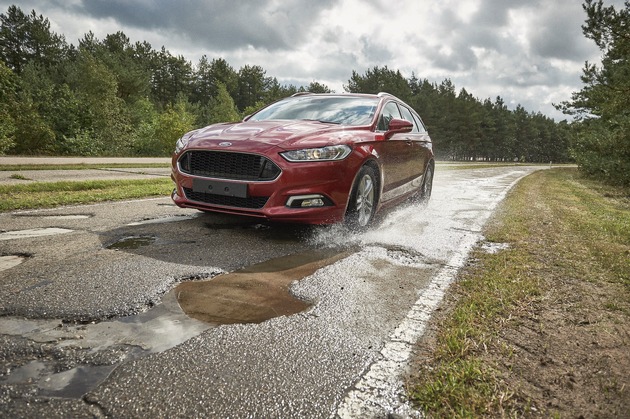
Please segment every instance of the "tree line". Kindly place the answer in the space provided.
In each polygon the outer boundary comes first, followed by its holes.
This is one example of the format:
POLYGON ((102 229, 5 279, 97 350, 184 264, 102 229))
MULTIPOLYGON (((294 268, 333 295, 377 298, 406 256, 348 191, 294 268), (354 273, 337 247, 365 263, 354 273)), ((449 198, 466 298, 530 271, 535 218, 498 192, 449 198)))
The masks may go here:
MULTIPOLYGON (((48 19, 34 11, 26 13, 13 4, 0 17, 0 154, 20 155, 147 156, 168 156, 172 151, 176 140, 186 131, 217 122, 236 121, 266 104, 301 91, 320 93, 332 91, 324 84, 314 81, 307 86, 282 85, 259 65, 246 65, 236 70, 225 59, 203 57, 194 65, 182 56, 175 56, 163 47, 157 51, 147 42, 133 42, 121 31, 99 39, 90 31, 75 45, 67 43, 64 37, 51 31, 48 19)), ((558 123, 540 113, 530 113, 520 106, 510 111, 501 98, 479 100, 462 88, 458 91, 448 78, 438 84, 412 75, 409 79, 386 66, 373 68, 360 75, 354 70, 344 89, 349 92, 370 93, 386 91, 399 97, 416 109, 429 129, 438 158, 460 160, 545 162, 564 162, 570 160, 569 149, 570 127, 566 122, 558 123)))
POLYGON ((467 160, 539 162, 565 162, 569 160, 568 149, 569 127, 566 121, 559 123, 540 113, 531 113, 519 105, 513 110, 509 110, 501 97, 481 101, 462 88, 458 93, 452 82, 448 78, 439 84, 430 82, 426 79, 419 79, 414 75, 406 80, 399 71, 376 67, 367 71, 363 76, 354 71, 345 89, 351 92, 370 92, 387 91, 403 99, 419 113, 427 126, 435 146, 436 156, 442 159, 467 160))
POLYGON ((601 66, 586 62, 582 77, 584 85, 580 91, 573 93, 571 100, 559 104, 557 108, 576 119, 572 124, 571 153, 580 168, 585 174, 612 184, 630 187, 630 1, 626 0, 623 7, 618 10, 613 6, 605 7, 602 1, 587 0, 583 5, 587 18, 582 28, 585 36, 595 42, 602 53, 601 66))

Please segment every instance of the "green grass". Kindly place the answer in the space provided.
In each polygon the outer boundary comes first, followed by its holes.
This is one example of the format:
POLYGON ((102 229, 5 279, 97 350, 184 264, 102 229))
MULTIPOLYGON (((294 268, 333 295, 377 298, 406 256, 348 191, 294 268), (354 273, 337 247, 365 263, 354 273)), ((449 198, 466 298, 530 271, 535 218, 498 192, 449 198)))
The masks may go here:
POLYGON ((169 196, 173 186, 172 181, 166 177, 157 179, 127 180, 81 181, 49 182, 39 182, 21 185, 0 185, 0 212, 23 209, 48 208, 59 206, 80 204, 116 200, 132 199, 155 196, 169 196))
POLYGON ((604 290, 607 284, 621 284, 628 293, 620 295, 610 294, 602 309, 614 310, 630 319, 630 312, 625 308, 630 294, 630 190, 617 189, 581 179, 576 170, 564 168, 537 172, 523 179, 510 193, 486 228, 485 234, 488 241, 511 244, 509 248, 494 254, 488 254, 479 249, 474 250, 471 258, 474 262, 460 273, 458 280, 450 289, 455 302, 448 306, 438 326, 433 351, 428 360, 419 364, 414 376, 419 377, 407 387, 411 400, 431 417, 508 417, 535 414, 517 388, 512 387, 503 380, 500 370, 509 375, 502 366, 509 365, 514 351, 498 337, 509 327, 517 328, 518 319, 537 316, 535 308, 548 303, 544 298, 556 281, 569 278, 576 281, 596 282, 604 290))
POLYGON ((0 165, 0 171, 16 171, 39 170, 76 170, 99 169, 106 169, 117 168, 121 169, 128 168, 167 168, 171 166, 167 163, 165 164, 159 163, 115 163, 111 164, 52 164, 6 165, 0 165))
POLYGON ((25 177, 25 176, 18 173, 14 173, 9 176, 11 179, 22 180, 32 180, 29 178, 25 177))

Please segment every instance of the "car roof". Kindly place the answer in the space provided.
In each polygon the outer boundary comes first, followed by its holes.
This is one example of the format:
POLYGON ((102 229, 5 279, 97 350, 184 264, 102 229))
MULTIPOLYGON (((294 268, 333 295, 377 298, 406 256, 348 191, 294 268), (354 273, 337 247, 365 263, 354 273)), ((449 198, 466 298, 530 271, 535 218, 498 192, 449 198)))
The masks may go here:
POLYGON ((297 92, 289 97, 306 96, 347 96, 366 97, 370 97, 374 98, 381 97, 389 97, 398 100, 402 102, 402 100, 391 94, 386 92, 379 92, 378 94, 358 93, 345 92, 339 93, 324 93, 302 92, 297 92))

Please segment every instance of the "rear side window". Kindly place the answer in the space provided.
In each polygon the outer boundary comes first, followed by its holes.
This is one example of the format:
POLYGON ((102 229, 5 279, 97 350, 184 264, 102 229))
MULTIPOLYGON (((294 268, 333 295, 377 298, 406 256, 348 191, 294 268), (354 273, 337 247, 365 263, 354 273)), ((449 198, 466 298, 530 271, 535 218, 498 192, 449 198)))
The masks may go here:
POLYGON ((424 124, 420 118, 416 115, 414 114, 413 116, 415 121, 419 128, 419 132, 423 133, 427 133, 427 130, 424 124))
POLYGON ((400 106, 400 110, 404 119, 412 123, 413 124, 413 128, 411 132, 417 133, 420 132, 418 125, 418 122, 414 119, 413 115, 409 109, 404 106, 400 106))

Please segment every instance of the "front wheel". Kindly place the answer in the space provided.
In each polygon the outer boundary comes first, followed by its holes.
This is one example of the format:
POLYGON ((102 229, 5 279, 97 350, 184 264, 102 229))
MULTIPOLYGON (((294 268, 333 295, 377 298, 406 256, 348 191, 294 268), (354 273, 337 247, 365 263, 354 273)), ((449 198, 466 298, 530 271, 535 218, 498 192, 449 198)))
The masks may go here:
POLYGON ((367 165, 362 167, 352 188, 345 220, 347 224, 352 228, 362 229, 368 226, 373 220, 376 207, 378 201, 377 174, 376 170, 372 167, 367 165))

